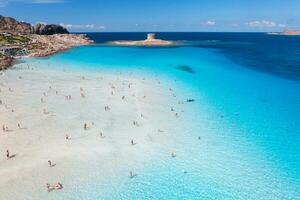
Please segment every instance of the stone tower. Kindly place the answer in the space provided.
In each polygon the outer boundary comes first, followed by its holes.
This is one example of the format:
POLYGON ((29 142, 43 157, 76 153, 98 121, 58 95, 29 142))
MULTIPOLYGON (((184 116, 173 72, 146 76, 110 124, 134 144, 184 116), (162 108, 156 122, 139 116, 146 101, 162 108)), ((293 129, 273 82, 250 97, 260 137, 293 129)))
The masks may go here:
POLYGON ((155 34, 153 33, 148 33, 147 36, 147 40, 151 40, 155 39, 155 34))

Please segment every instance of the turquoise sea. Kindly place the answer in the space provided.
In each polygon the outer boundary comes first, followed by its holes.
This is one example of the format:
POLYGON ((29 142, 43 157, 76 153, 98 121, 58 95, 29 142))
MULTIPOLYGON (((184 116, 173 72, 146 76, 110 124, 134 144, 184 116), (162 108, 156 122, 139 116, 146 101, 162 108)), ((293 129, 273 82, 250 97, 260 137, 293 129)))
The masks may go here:
POLYGON ((138 176, 133 179, 120 179, 112 177, 107 183, 100 182, 90 182, 87 187, 77 189, 73 199, 124 199, 128 200, 155 199, 177 200, 208 199, 289 199, 293 200, 300 199, 300 100, 299 61, 296 57, 300 55, 300 38, 281 38, 268 41, 267 35, 257 34, 237 36, 228 34, 218 35, 201 34, 187 35, 161 33, 161 38, 168 39, 189 40, 189 45, 166 48, 118 47, 104 45, 106 41, 117 39, 139 39, 144 34, 115 33, 117 34, 94 34, 89 35, 98 43, 94 45, 78 47, 45 59, 34 59, 40 62, 48 63, 60 69, 107 72, 116 73, 120 71, 133 74, 140 77, 155 77, 173 89, 180 100, 192 99, 196 101, 186 103, 186 108, 181 117, 181 123, 177 124, 180 137, 176 136, 170 138, 170 144, 176 148, 177 157, 173 159, 159 153, 164 147, 153 150, 151 159, 146 160, 141 163, 137 163, 138 176))

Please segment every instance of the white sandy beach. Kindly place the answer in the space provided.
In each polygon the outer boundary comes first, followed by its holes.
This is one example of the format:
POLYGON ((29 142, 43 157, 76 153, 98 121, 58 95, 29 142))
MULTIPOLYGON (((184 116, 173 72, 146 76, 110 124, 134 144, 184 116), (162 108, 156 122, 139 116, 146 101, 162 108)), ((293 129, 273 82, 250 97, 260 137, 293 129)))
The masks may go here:
POLYGON ((0 73, 0 99, 2 103, 0 107, 0 121, 1 125, 0 142, 0 189, 1 199, 63 199, 78 188, 84 188, 83 183, 96 177, 102 177, 104 182, 113 176, 128 180, 130 171, 136 172, 136 165, 146 158, 155 157, 155 149, 164 147, 166 157, 170 157, 173 148, 165 145, 169 139, 168 133, 177 130, 173 125, 179 122, 181 113, 184 105, 178 104, 178 100, 170 89, 159 82, 156 78, 148 79, 142 77, 136 78, 118 73, 114 74, 108 74, 93 72, 65 71, 53 70, 31 66, 29 70, 25 64, 19 64, 13 68, 0 73), (46 183, 53 184, 60 181, 64 188, 59 191, 46 192, 46 183), (6 150, 8 150, 12 158, 6 159, 6 150), (49 167, 47 160, 51 160, 55 167, 49 167), (84 123, 88 125, 88 130, 84 130, 84 123), (109 106, 110 110, 105 111, 105 106, 109 106), (66 133, 71 138, 66 141, 66 133), (67 95, 71 95, 71 99, 66 99, 67 95), (170 107, 174 105, 174 112, 170 107), (131 145, 132 138, 135 144, 131 145), (135 120, 138 125, 133 125, 135 120), (179 117, 175 116, 178 111, 179 117), (3 131, 2 126, 7 130, 3 131))

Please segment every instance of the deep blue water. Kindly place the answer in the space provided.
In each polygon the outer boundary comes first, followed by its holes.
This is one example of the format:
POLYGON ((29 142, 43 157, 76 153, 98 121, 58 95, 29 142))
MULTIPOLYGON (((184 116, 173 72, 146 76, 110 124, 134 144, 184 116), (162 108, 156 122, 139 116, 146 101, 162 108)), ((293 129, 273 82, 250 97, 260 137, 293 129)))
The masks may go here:
MULTIPOLYGON (((190 44, 191 46, 196 47, 214 48, 222 51, 222 53, 235 62, 247 67, 264 72, 295 80, 300 81, 300 36, 291 36, 269 35, 262 33, 176 33, 156 33, 157 37, 162 39, 195 42, 190 44)), ((88 36, 97 43, 103 43, 116 40, 140 40, 145 39, 147 33, 88 33, 88 36)))
MULTIPOLYGON (((159 38, 170 40, 189 40, 185 46, 160 48, 120 47, 103 45, 106 41, 116 40, 141 39, 145 38, 145 33, 96 33, 88 35, 96 41, 97 45, 79 47, 38 61, 60 69, 73 69, 87 71, 100 71, 132 73, 140 78, 148 76, 157 78, 174 89, 178 99, 194 98, 196 102, 185 104, 179 123, 171 125, 170 141, 164 144, 160 141, 152 142, 154 148, 145 153, 146 160, 136 162, 135 170, 140 174, 132 181, 126 176, 111 176, 108 182, 95 181, 77 186, 75 199, 124 199, 128 200, 139 199, 165 199, 169 200, 186 199, 251 199, 255 200, 274 199, 300 199, 300 98, 299 65, 299 45, 300 37, 271 36, 259 33, 158 33, 159 38), (173 159, 165 153, 172 149, 176 149, 177 157, 173 159), (200 142, 197 137, 201 136, 200 142)), ((126 165, 121 165, 120 168, 127 170, 126 165)), ((104 173, 108 169, 101 169, 104 173)))

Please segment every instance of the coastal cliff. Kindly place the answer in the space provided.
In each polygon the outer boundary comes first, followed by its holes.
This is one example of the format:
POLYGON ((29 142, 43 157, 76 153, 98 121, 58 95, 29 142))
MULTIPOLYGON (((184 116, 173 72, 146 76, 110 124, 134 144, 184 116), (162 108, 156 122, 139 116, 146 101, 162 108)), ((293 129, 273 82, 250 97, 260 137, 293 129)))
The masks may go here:
POLYGON ((65 28, 59 25, 53 24, 40 24, 40 23, 33 26, 31 24, 24 22, 20 22, 10 17, 5 17, 0 15, 0 31, 2 31, 19 34, 35 34, 44 35, 63 34, 69 34, 68 30, 65 28))
POLYGON ((20 22, 10 17, 6 17, 0 16, 0 70, 4 70, 11 66, 14 62, 15 58, 23 56, 47 56, 55 53, 61 51, 71 48, 78 45, 87 45, 93 42, 83 34, 69 34, 69 31, 65 28, 59 25, 51 24, 50 25, 38 24, 34 26, 28 23, 24 22, 20 22))

